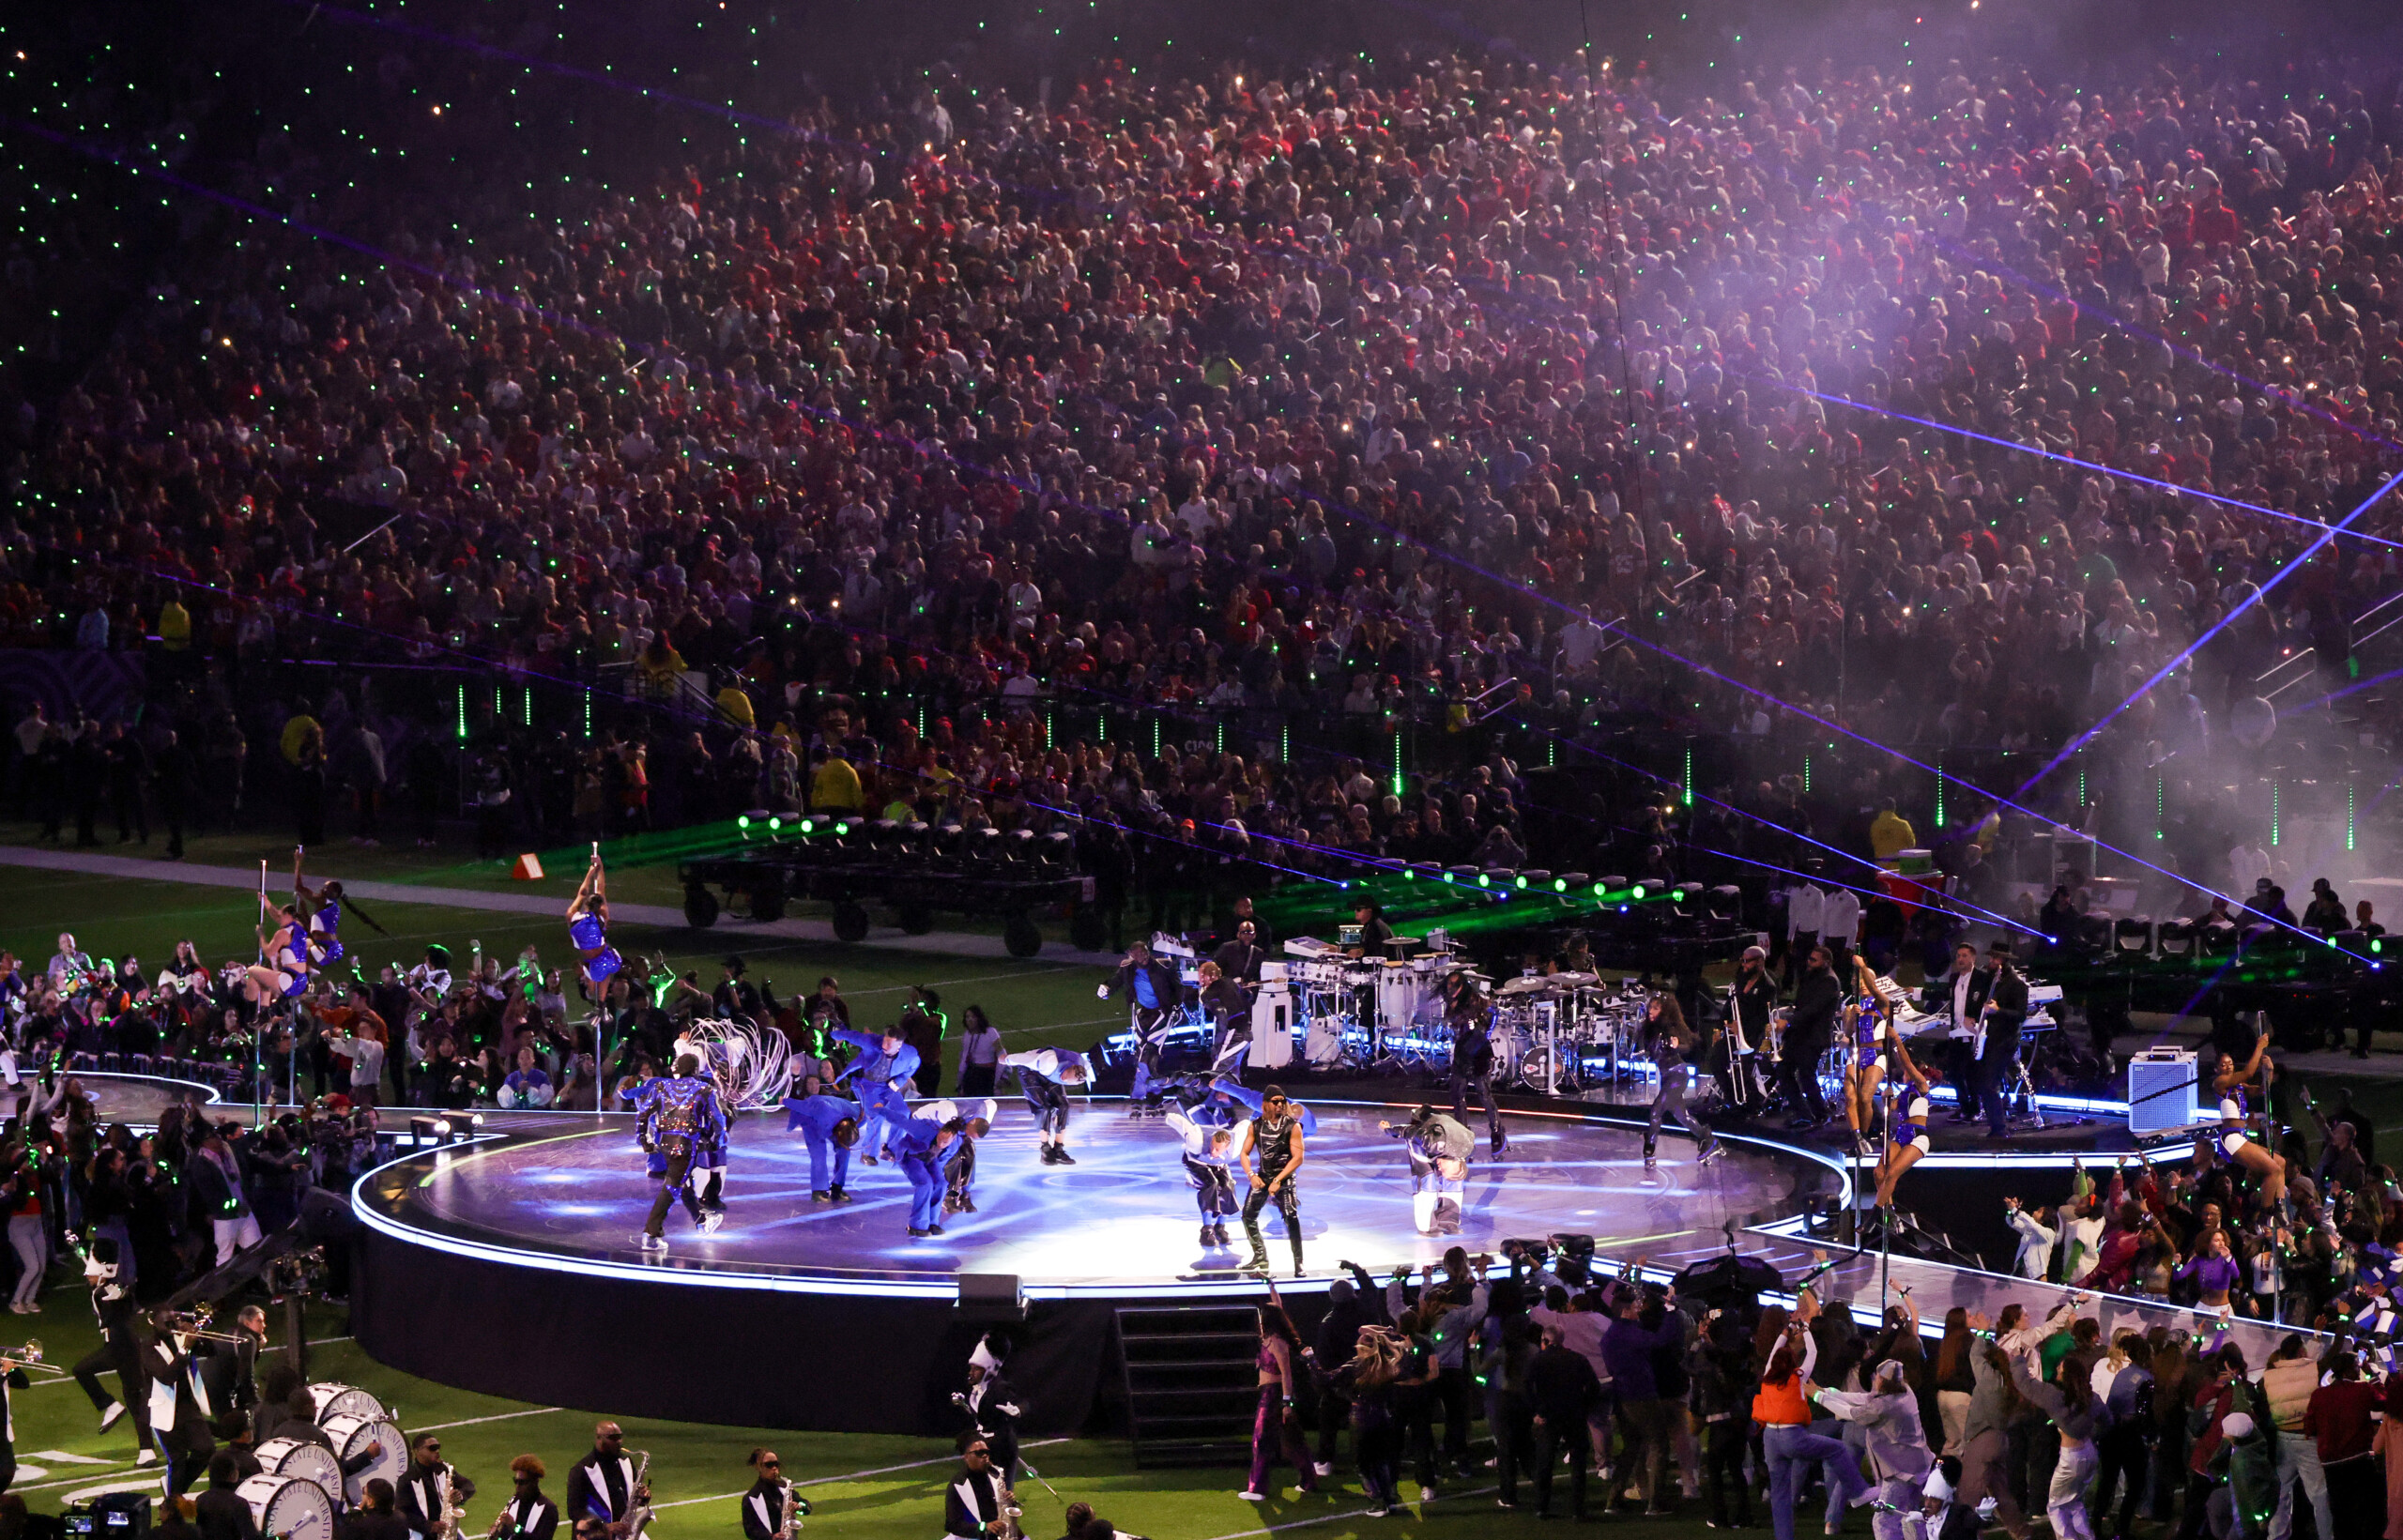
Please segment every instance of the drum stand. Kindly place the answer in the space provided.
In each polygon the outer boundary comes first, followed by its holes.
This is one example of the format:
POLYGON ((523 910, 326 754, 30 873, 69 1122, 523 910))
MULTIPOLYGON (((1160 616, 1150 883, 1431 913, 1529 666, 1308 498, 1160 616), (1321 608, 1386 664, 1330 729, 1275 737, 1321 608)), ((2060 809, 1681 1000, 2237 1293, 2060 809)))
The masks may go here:
POLYGON ((2028 1117, 2035 1128, 2042 1130, 2047 1126, 2037 1101, 2035 1089, 2026 1063, 2023 1042, 2014 1051, 2007 1095, 2016 1094, 2025 1098, 2028 1117))

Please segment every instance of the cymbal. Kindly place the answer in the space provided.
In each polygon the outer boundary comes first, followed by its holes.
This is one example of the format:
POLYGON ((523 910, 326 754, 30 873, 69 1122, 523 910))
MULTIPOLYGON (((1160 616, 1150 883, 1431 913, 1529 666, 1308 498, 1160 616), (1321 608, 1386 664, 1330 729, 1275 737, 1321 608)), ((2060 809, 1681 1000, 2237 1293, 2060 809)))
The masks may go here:
POLYGON ((1554 993, 1564 987, 1558 976, 1536 976, 1514 979, 1501 986, 1498 992, 1501 996, 1509 997, 1554 993))
POLYGON ((1587 972, 1565 971, 1550 975, 1546 982, 1557 987, 1566 988, 1582 988, 1591 986, 1600 982, 1598 974, 1587 972))

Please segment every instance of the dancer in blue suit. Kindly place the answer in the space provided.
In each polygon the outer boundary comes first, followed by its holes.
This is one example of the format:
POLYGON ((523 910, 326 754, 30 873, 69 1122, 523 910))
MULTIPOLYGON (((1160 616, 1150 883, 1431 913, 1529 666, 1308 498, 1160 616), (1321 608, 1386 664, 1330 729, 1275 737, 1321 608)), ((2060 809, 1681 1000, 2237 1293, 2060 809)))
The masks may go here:
POLYGON ((895 1129, 891 1139, 894 1157, 913 1191, 908 1231, 914 1240, 944 1233, 940 1215, 945 1184, 941 1171, 952 1144, 963 1134, 961 1119, 940 1124, 930 1118, 910 1118, 895 1129))
POLYGON ((828 1093, 804 1098, 787 1098, 788 1133, 799 1128, 804 1134, 811 1159, 811 1197, 817 1201, 851 1201, 846 1188, 851 1148, 858 1142, 865 1112, 859 1103, 828 1093))
POLYGON ((698 1056, 687 1054, 676 1060, 673 1075, 646 1080, 635 1093, 637 1137, 659 1185, 643 1231, 635 1240, 645 1253, 665 1252, 664 1223, 670 1204, 680 1196, 698 1228, 707 1234, 723 1221, 723 1208, 705 1212, 691 1180, 714 1150, 722 1160, 727 1138, 727 1121, 713 1083, 702 1075, 698 1056))
POLYGON ((1091 1084, 1092 1073, 1086 1055, 1070 1050, 1049 1047, 1006 1055, 1000 1061, 1003 1067, 1017 1071, 1018 1085, 1030 1110, 1037 1116, 1040 1132, 1043 1165, 1075 1165, 1064 1143, 1070 1116, 1066 1086, 1091 1084))
POLYGON ((865 1115, 862 1127, 862 1158, 866 1165, 875 1166, 894 1133, 909 1117, 904 1086, 911 1085, 920 1062, 919 1050, 904 1042, 896 1027, 874 1035, 847 1026, 832 1029, 830 1035, 861 1050, 837 1077, 837 1084, 848 1084, 860 1101, 865 1115))

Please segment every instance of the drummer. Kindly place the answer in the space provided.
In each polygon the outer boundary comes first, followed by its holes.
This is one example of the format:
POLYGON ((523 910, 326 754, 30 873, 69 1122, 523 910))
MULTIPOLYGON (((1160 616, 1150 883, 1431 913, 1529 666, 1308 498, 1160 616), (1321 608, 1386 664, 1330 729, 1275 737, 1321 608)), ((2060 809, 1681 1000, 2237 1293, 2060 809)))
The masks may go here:
POLYGON ((1348 950, 1348 954, 1355 958, 1366 957, 1382 959, 1395 934, 1390 924, 1384 920, 1381 907, 1376 900, 1364 894, 1355 903, 1355 922, 1361 929, 1360 944, 1348 950))

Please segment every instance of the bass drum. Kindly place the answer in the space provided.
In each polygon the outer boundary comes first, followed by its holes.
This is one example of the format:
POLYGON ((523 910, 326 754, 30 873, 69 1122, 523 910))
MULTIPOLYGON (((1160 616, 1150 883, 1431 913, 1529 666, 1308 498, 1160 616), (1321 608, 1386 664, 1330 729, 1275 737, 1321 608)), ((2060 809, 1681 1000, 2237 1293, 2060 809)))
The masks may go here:
POLYGON ((250 1506, 257 1527, 263 1534, 275 1536, 279 1540, 334 1540, 335 1505, 326 1489, 314 1481, 301 1477, 262 1473, 240 1483, 236 1491, 250 1506))
POLYGON ((365 1483, 378 1477, 392 1484, 397 1491, 406 1470, 407 1456, 405 1437, 396 1424, 379 1417, 372 1419, 338 1414, 322 1419, 321 1426, 333 1446, 340 1465, 346 1466, 365 1452, 371 1444, 381 1445, 381 1453, 369 1465, 344 1478, 344 1503, 355 1508, 363 1502, 365 1483))
POLYGON ((334 1382, 317 1382, 307 1387, 314 1404, 316 1420, 321 1427, 331 1415, 344 1415, 373 1420, 390 1420, 390 1410, 372 1394, 357 1388, 334 1382))
POLYGON ((258 1444, 253 1454, 266 1474, 297 1477, 313 1481, 330 1493, 343 1491, 344 1482, 339 1463, 325 1447, 314 1442, 279 1438, 258 1444))

